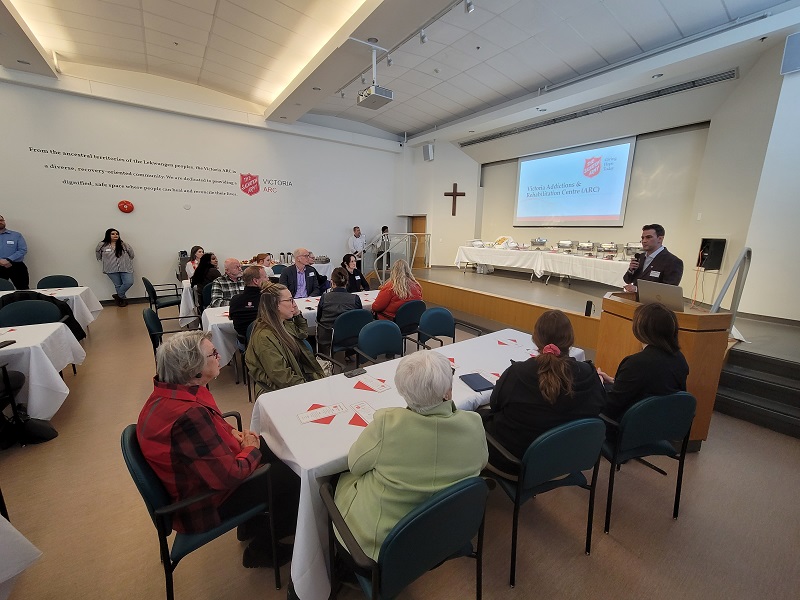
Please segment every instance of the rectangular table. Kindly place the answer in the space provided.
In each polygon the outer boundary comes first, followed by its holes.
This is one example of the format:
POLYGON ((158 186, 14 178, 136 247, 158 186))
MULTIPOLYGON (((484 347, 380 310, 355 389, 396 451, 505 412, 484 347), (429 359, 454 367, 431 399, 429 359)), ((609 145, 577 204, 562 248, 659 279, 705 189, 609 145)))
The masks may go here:
MULTIPOLYGON (((215 307, 204 310, 202 316, 202 330, 211 332, 212 342, 220 355, 220 366, 227 365, 236 353, 236 333, 232 322, 229 317, 229 307, 215 307)), ((316 335, 316 312, 319 301, 319 297, 296 299, 298 307, 308 322, 309 335, 316 335)), ((361 299, 363 309, 370 309, 378 293, 377 289, 369 291, 356 293, 361 299)))
POLYGON ((17 342, 0 350, 0 364, 7 363, 9 369, 25 373, 26 381, 16 398, 18 403, 27 404, 27 413, 34 418, 49 420, 61 406, 69 393, 68 387, 60 376, 60 371, 70 364, 81 364, 85 358, 85 351, 65 324, 59 322, 0 329, 0 341, 12 339, 17 342))
MULTIPOLYGON (((369 375, 386 381, 392 388, 380 393, 355 389, 357 378, 347 378, 341 374, 301 385, 260 395, 254 406, 251 429, 261 434, 278 457, 299 475, 301 482, 300 502, 291 571, 294 588, 301 600, 325 600, 331 591, 327 570, 327 542, 326 513, 320 498, 318 480, 347 470, 347 455, 351 446, 363 430, 362 426, 349 424, 355 413, 349 407, 356 402, 366 401, 374 408, 407 406, 394 385, 394 375, 400 359, 365 367, 369 375), (348 411, 337 414, 329 424, 310 423, 302 424, 297 415, 310 409, 312 404, 331 405, 344 402, 348 407, 348 411)), ((482 370, 499 376, 513 361, 525 361, 536 352, 530 334, 511 329, 504 330, 456 343, 434 350, 447 356, 456 368, 453 385, 453 400, 460 409, 472 410, 488 402, 491 392, 474 392, 457 376, 482 370)), ((582 350, 574 349, 575 355, 582 355, 582 350)))
POLYGON ((459 268, 465 263, 486 264, 501 268, 516 268, 530 271, 538 277, 548 274, 562 275, 599 282, 608 285, 620 287, 624 285, 622 277, 628 269, 629 261, 606 260, 601 258, 587 257, 544 250, 535 251, 523 250, 510 250, 491 248, 477 248, 469 246, 460 246, 454 262, 459 268))
MULTIPOLYGON (((96 296, 90 288, 85 286, 44 289, 39 289, 31 290, 45 295, 54 297, 67 303, 73 312, 74 317, 84 330, 95 320, 103 308, 96 296)), ((0 292, 0 296, 13 292, 11 291, 0 292)))

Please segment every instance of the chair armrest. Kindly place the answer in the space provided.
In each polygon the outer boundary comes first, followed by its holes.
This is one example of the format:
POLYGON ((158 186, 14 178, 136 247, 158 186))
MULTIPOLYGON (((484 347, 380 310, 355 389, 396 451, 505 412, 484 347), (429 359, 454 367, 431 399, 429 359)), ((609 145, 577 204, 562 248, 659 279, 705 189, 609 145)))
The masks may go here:
POLYGON ((354 348, 354 349, 358 355, 362 356, 363 357, 368 361, 374 363, 375 363, 376 359, 375 357, 372 357, 366 354, 357 347, 354 348))
MULTIPOLYGON (((430 339, 432 339, 440 343, 441 346, 445 345, 444 344, 443 340, 431 334, 420 329, 418 329, 418 334, 422 334, 426 336, 430 339)), ((425 347, 428 349, 431 349, 429 348, 425 347)))
POLYGON ((620 423, 601 413, 599 416, 606 424, 618 429, 620 428, 620 423))
POLYGON ((478 336, 482 336, 484 332, 481 329, 468 324, 462 321, 455 320, 455 325, 462 328, 471 330, 477 333, 478 336))
POLYGON ((158 296, 159 292, 168 292, 168 295, 179 295, 178 288, 177 284, 171 283, 165 283, 161 284, 152 284, 158 296))
POLYGON ((402 336, 403 339, 406 340, 410 341, 416 344, 418 348, 423 347, 427 350, 431 350, 432 348, 423 342, 420 341, 409 336, 402 336))
POLYGON ((377 563, 365 554, 350 530, 334 501, 333 496, 333 489, 330 483, 326 482, 320 487, 320 494, 329 517, 344 543, 346 548, 357 567, 365 571, 370 571, 377 567, 377 563))
POLYGON ((522 462, 518 458, 514 456, 510 453, 496 440, 488 432, 484 432, 488 443, 492 446, 507 460, 511 462, 517 466, 521 466, 522 462))
POLYGON ((332 362, 334 365, 339 367, 343 372, 347 369, 346 365, 334 359, 332 356, 326 355, 323 353, 316 352, 315 357, 321 358, 328 361, 332 362))
POLYGON ((234 417, 236 421, 238 431, 242 432, 242 421, 241 414, 237 411, 228 411, 230 412, 223 413, 222 416, 225 420, 229 418, 234 417))
MULTIPOLYGON (((155 510, 154 513, 159 519, 173 514, 178 511, 183 510, 196 503, 207 499, 219 494, 228 493, 232 490, 209 490, 178 502, 167 505, 155 510)), ((269 471, 271 464, 267 463, 259 466, 250 476, 240 482, 234 489, 245 483, 258 478, 264 477, 269 471)))

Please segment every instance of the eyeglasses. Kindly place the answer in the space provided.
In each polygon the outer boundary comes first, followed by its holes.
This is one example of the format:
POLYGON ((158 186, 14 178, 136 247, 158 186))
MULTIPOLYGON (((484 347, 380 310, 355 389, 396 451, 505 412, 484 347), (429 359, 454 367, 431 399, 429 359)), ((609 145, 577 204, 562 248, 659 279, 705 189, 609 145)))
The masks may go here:
POLYGON ((296 257, 303 258, 311 256, 310 254, 300 254, 296 257))
POLYGON ((214 349, 212 353, 210 355, 206 355, 208 359, 209 358, 215 358, 219 359, 220 355, 220 353, 216 350, 218 349, 214 349))
POLYGON ((280 302, 288 302, 295 303, 295 299, 293 298, 289 298, 291 299, 284 299, 278 301, 280 302))

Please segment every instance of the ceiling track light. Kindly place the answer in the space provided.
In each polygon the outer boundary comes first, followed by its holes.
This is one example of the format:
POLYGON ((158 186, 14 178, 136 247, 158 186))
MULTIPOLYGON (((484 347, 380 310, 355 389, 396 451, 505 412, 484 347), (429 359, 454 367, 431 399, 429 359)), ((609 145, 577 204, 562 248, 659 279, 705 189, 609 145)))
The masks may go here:
POLYGON ((475 9, 475 8, 473 0, 464 0, 464 9, 466 14, 472 13, 475 9))
POLYGON ((427 36, 424 29, 421 29, 419 34, 420 44, 425 44, 428 40, 427 36))

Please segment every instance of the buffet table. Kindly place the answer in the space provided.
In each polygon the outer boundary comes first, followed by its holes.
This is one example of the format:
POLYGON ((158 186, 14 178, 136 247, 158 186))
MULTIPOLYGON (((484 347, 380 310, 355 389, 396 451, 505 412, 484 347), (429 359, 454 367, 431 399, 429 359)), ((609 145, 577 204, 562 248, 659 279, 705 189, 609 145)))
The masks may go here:
POLYGON ((628 261, 607 260, 602 258, 588 257, 545 250, 513 250, 489 248, 477 248, 470 246, 460 246, 454 262, 458 268, 469 263, 491 265, 498 268, 510 268, 526 270, 540 278, 546 274, 566 276, 599 282, 611 286, 622 287, 624 283, 622 278, 629 265, 628 261))

